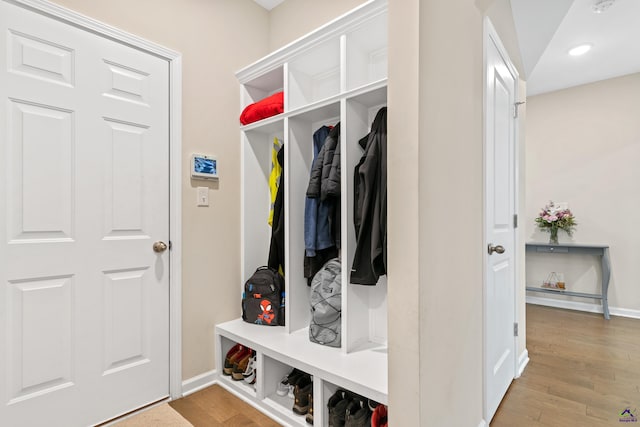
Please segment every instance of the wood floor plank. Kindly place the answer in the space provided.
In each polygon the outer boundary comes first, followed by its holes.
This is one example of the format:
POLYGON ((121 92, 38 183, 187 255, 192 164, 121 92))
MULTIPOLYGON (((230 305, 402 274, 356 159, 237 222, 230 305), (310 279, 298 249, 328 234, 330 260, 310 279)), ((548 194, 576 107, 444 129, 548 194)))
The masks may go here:
POLYGON ((181 399, 170 402, 172 407, 196 427, 240 426, 247 427, 277 427, 281 425, 218 385, 214 385, 181 399))
POLYGON ((634 338, 640 336, 640 320, 612 316, 608 322, 600 314, 588 313, 531 305, 527 305, 527 345, 530 361, 522 376, 513 382, 491 423, 491 427, 509 426, 560 427, 568 426, 594 427, 620 425, 619 414, 628 406, 634 409, 640 407, 640 340, 634 338))

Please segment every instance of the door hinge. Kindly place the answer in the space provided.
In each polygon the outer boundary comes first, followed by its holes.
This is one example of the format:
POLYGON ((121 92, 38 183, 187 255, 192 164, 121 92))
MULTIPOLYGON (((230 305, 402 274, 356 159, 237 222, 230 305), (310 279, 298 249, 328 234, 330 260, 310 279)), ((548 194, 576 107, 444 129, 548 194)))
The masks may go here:
POLYGON ((518 226, 518 216, 519 215, 515 214, 513 216, 513 224, 514 228, 517 228, 518 226))
POLYGON ((514 322, 514 336, 517 337, 518 335, 518 323, 516 322, 514 322))
POLYGON ((526 101, 522 101, 518 102, 515 102, 514 105, 514 118, 518 118, 519 116, 519 106, 526 103, 524 102, 526 101))

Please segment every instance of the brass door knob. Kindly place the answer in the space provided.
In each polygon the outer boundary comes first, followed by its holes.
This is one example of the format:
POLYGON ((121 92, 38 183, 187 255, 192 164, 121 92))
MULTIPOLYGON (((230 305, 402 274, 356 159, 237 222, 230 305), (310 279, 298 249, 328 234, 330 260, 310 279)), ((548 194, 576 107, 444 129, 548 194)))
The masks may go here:
POLYGON ((503 246, 499 245, 494 246, 493 244, 489 244, 488 247, 488 251, 489 255, 493 254, 495 252, 499 254, 501 254, 505 252, 505 248, 503 246))
POLYGON ((153 244, 153 248, 154 252, 158 253, 162 253, 163 252, 168 248, 167 244, 161 241, 158 241, 153 244))

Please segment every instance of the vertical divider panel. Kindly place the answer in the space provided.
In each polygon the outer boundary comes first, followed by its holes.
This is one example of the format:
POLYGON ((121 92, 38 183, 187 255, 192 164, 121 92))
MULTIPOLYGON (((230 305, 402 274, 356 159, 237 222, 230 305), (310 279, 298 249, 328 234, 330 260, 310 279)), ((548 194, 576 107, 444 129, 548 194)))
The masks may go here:
POLYGON ((325 393, 324 382, 320 377, 314 376, 313 394, 314 400, 313 398, 314 425, 320 426, 324 426, 328 425, 328 418, 325 412, 326 405, 328 400, 330 396, 325 393))
POLYGON ((356 247, 356 236, 354 222, 354 171, 364 152, 357 142, 368 132, 367 109, 362 104, 348 100, 342 100, 343 122, 343 139, 341 155, 342 183, 343 187, 342 198, 343 262, 343 269, 342 286, 343 302, 342 311, 343 351, 348 353, 353 351, 368 338, 368 306, 367 295, 359 291, 360 285, 350 285, 350 275, 356 247))
POLYGON ((287 141, 285 147, 285 152, 288 156, 285 173, 286 179, 285 191, 286 223, 286 275, 289 316, 288 324, 290 333, 308 326, 309 322, 309 305, 308 301, 309 291, 304 274, 304 255, 305 251, 304 238, 304 215, 306 192, 313 157, 312 146, 312 132, 310 124, 306 121, 296 118, 289 118, 287 122, 287 141))
POLYGON ((340 93, 346 92, 347 88, 347 38, 345 34, 340 37, 340 93))
POLYGON ((287 62, 283 64, 283 90, 284 94, 283 99, 284 104, 283 108, 285 113, 290 111, 290 107, 291 103, 290 99, 290 92, 289 88, 290 84, 289 67, 289 63, 287 62))
POLYGON ((266 397, 267 393, 266 380, 268 374, 266 371, 266 363, 264 354, 260 351, 256 351, 256 380, 255 384, 256 390, 256 395, 257 399, 262 400, 266 397))

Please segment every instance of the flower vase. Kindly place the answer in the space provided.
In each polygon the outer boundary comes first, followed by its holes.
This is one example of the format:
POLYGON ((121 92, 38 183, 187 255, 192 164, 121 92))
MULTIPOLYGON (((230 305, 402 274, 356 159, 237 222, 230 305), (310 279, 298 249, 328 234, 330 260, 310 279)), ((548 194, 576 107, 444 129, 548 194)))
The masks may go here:
POLYGON ((558 228, 554 227, 551 227, 550 230, 550 235, 549 244, 556 245, 560 244, 559 243, 558 238, 558 228))

